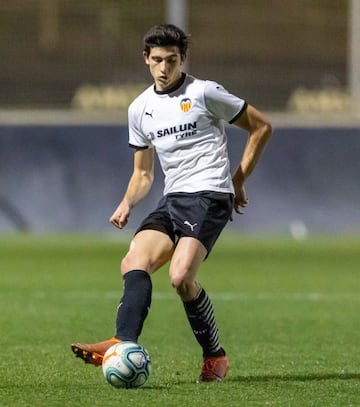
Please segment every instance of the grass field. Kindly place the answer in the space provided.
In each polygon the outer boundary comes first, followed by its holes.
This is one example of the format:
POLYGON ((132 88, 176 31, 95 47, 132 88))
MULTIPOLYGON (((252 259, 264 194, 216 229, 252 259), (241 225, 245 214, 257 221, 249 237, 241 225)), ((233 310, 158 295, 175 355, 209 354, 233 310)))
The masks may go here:
POLYGON ((201 355, 186 321, 182 306, 169 285, 166 268, 154 276, 153 304, 140 341, 149 351, 152 358, 152 374, 145 386, 136 390, 117 390, 106 384, 101 371, 74 358, 70 350, 71 341, 100 341, 113 335, 116 307, 122 291, 122 284, 118 271, 120 259, 128 245, 108 238, 87 236, 31 237, 4 236, 0 238, 0 329, 1 335, 0 358, 1 375, 0 390, 0 406, 230 406, 360 406, 360 238, 313 238, 300 242, 277 238, 246 238, 239 236, 226 236, 221 239, 209 259, 201 266, 200 279, 213 298, 223 345, 229 354, 231 366, 228 378, 225 382, 197 385, 195 381, 200 371, 201 355))

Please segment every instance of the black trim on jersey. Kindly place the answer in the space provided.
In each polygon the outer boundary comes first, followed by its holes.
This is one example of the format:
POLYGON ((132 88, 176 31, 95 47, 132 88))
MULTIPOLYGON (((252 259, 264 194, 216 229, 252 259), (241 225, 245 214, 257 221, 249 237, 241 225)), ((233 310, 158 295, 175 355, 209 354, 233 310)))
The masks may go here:
POLYGON ((137 146, 129 143, 129 147, 140 150, 144 150, 150 148, 147 146, 137 146))
POLYGON ((247 108, 248 106, 247 102, 245 102, 242 108, 238 114, 237 113, 233 119, 229 121, 230 124, 234 123, 243 113, 247 108))
POLYGON ((154 83, 154 91, 155 93, 160 95, 164 94, 168 94, 173 92, 180 88, 183 84, 185 81, 186 77, 186 73, 182 73, 182 75, 180 79, 174 85, 174 86, 169 89, 162 91, 160 91, 156 90, 155 85, 154 83))

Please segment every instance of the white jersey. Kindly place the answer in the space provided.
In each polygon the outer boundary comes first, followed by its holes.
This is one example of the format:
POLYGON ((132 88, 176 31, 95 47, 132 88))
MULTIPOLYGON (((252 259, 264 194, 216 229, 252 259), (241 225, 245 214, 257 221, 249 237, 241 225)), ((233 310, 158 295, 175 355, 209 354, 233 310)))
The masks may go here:
POLYGON ((165 177, 165 183, 164 194, 176 192, 196 192, 205 190, 229 193, 234 193, 227 148, 227 143, 224 121, 233 122, 246 108, 246 102, 228 92, 220 85, 212 81, 200 80, 184 73, 182 79, 176 87, 165 92, 157 92, 153 85, 148 88, 133 101, 129 108, 129 145, 135 148, 155 148, 165 177))

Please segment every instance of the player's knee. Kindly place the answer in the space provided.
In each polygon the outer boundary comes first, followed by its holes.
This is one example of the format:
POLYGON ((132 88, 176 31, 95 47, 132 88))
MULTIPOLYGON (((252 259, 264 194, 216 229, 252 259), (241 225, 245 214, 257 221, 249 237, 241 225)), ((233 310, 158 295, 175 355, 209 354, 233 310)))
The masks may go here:
POLYGON ((172 286, 174 287, 178 295, 184 300, 188 300, 188 299, 193 297, 195 292, 196 292, 196 282, 192 280, 194 279, 188 277, 186 274, 178 273, 176 274, 172 274, 170 278, 172 286))
POLYGON ((175 288, 178 295, 182 298, 186 298, 189 296, 190 286, 186 281, 180 281, 174 280, 172 283, 173 287, 175 288))
POLYGON ((143 253, 141 254, 135 250, 129 250, 129 251, 122 260, 120 269, 123 276, 128 272, 134 270, 142 270, 147 272, 151 274, 157 270, 156 264, 150 257, 143 253))
POLYGON ((128 272, 135 269, 139 269, 139 265, 136 263, 136 259, 133 253, 131 252, 132 251, 128 252, 122 260, 121 263, 120 270, 122 275, 124 275, 128 272))
POLYGON ((127 257, 125 256, 122 260, 120 266, 120 271, 122 275, 127 274, 125 273, 129 271, 129 269, 128 262, 129 264, 127 257))
POLYGON ((170 278, 172 286, 178 291, 184 284, 185 283, 183 277, 180 275, 171 275, 170 278))

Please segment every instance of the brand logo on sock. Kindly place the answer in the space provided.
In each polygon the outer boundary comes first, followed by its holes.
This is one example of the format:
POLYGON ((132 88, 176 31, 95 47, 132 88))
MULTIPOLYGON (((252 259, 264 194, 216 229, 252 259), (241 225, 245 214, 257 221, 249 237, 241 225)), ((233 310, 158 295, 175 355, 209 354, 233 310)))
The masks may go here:
POLYGON ((186 225, 190 227, 191 231, 194 231, 194 228, 198 225, 197 223, 193 224, 192 225, 189 221, 185 220, 187 221, 184 221, 184 225, 186 225))
POLYGON ((196 335, 205 335, 208 331, 207 329, 199 330, 197 330, 193 329, 193 333, 196 335))

